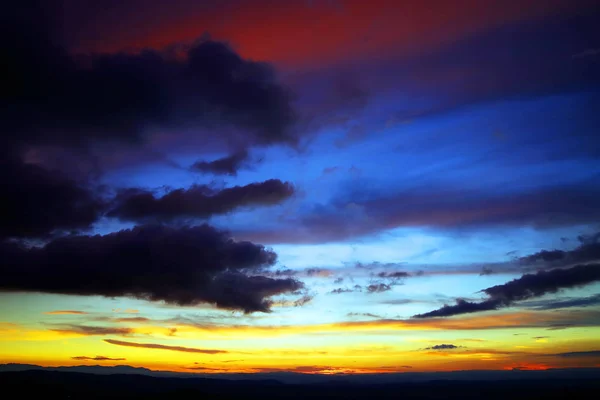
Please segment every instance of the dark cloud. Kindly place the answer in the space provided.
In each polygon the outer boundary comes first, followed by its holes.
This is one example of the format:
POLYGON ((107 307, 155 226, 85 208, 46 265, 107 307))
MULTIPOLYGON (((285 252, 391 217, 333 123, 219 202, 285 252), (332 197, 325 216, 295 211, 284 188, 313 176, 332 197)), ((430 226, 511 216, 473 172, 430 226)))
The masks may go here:
POLYGON ((271 304, 269 297, 303 289, 303 284, 293 278, 275 279, 263 276, 251 276, 246 273, 273 265, 276 260, 276 254, 260 245, 232 240, 227 233, 206 225, 194 227, 174 228, 146 225, 101 236, 72 236, 56 239, 41 247, 27 247, 14 243, 0 243, 0 257, 3 261, 0 267, 0 291, 22 291, 81 295, 124 296, 178 305, 213 304, 217 307, 248 312, 268 312, 271 304))
POLYGON ((366 287, 367 293, 379 293, 389 291, 392 289, 392 286, 384 283, 374 283, 372 284, 371 284, 366 287))
POLYGON ((591 351, 569 352, 554 354, 551 356, 555 356, 567 358, 590 357, 596 358, 600 358, 600 350, 595 350, 591 351))
POLYGON ((600 294, 586 297, 563 299, 565 300, 540 300, 532 302, 528 302, 523 305, 529 307, 536 309, 543 310, 548 310, 568 308, 581 307, 586 307, 600 305, 600 294))
POLYGON ((501 306, 501 302, 496 300, 488 300, 477 303, 468 301, 463 299, 457 299, 455 305, 445 305, 439 309, 429 312, 415 315, 414 318, 420 318, 443 317, 451 316, 461 314, 477 312, 495 310, 501 306))
POLYGON ((356 292, 362 292, 363 288, 361 285, 356 284, 351 288, 345 287, 347 288, 337 288, 329 292, 331 294, 338 294, 356 292))
POLYGON ((457 346, 453 344, 439 344, 441 345, 436 345, 429 347, 425 348, 425 350, 450 350, 459 348, 462 346, 457 346))
POLYGON ((143 221, 167 221, 179 218, 206 218, 214 215, 225 214, 241 207, 265 206, 277 204, 290 197, 294 194, 294 187, 289 183, 274 179, 258 183, 254 183, 243 186, 236 186, 220 190, 216 190, 204 185, 197 185, 190 188, 173 190, 158 198, 151 192, 140 189, 131 189, 124 191, 116 197, 116 205, 107 215, 117 217, 124 220, 143 221))
POLYGON ((90 326, 80 325, 64 324, 59 325, 54 325, 58 327, 50 330, 57 332, 64 333, 72 333, 91 336, 102 335, 127 335, 133 333, 133 329, 129 328, 110 327, 90 326))
POLYGON ((542 296, 546 294, 555 293, 561 290, 583 286, 600 280, 600 264, 587 264, 565 269, 555 269, 547 271, 540 271, 534 274, 526 274, 517 279, 482 290, 489 298, 480 302, 472 302, 461 299, 457 300, 456 305, 445 305, 441 308, 427 313, 415 315, 414 318, 444 317, 461 314, 493 310, 503 307, 507 307, 516 302, 542 296))
POLYGON ((59 18, 60 8, 53 9, 39 0, 22 5, 15 3, 4 8, 0 28, 3 52, 7 61, 4 65, 5 76, 10 76, 9 83, 3 91, 0 116, 3 120, 2 145, 8 142, 25 145, 40 143, 87 145, 89 140, 120 140, 132 143, 141 140, 146 130, 160 128, 168 132, 178 128, 188 129, 200 126, 212 127, 229 124, 242 128, 249 140, 257 143, 292 142, 289 130, 294 118, 289 91, 277 82, 274 71, 268 64, 245 60, 226 44, 202 39, 185 49, 183 54, 171 54, 148 50, 135 54, 126 53, 77 56, 70 55, 61 44, 59 18))
POLYGON ((158 344, 142 343, 130 342, 123 341, 110 339, 105 339, 104 341, 110 344, 129 347, 133 347, 153 349, 158 349, 174 351, 183 352, 195 353, 210 354, 218 354, 229 353, 225 350, 203 349, 191 348, 187 347, 175 346, 162 345, 158 344))
POLYGON ((96 361, 124 361, 127 359, 123 358, 113 358, 102 356, 89 357, 87 356, 76 356, 74 357, 70 357, 74 360, 96 361))
POLYGON ((387 278, 398 279, 410 277, 411 275, 407 272, 399 271, 395 271, 397 272, 381 272, 377 274, 378 277, 383 278, 387 278))
POLYGON ((570 264, 600 261, 600 232, 592 235, 584 236, 579 236, 580 245, 573 249, 568 251, 562 250, 544 250, 518 259, 519 263, 526 266, 531 265, 542 265, 546 267, 553 266, 565 266, 570 264))
POLYGON ((42 237, 59 232, 78 231, 88 229, 99 217, 103 209, 103 202, 85 185, 70 179, 57 171, 49 171, 37 165, 27 164, 14 159, 3 159, 0 153, 0 178, 3 188, 3 204, 0 208, 0 240, 6 238, 42 237))
POLYGON ((228 156, 211 161, 198 161, 190 167, 191 170, 218 175, 225 175, 236 176, 238 171, 248 165, 249 160, 247 151, 240 151, 228 156))

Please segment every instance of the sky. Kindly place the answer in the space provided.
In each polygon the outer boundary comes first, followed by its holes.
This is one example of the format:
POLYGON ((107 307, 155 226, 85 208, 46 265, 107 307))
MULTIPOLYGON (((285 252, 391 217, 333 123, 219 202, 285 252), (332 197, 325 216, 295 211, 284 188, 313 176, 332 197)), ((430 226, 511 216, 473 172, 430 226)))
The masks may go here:
POLYGON ((0 219, 0 362, 44 365, 124 365, 182 372, 211 373, 288 371, 304 373, 371 373, 600 367, 600 30, 594 1, 456 0, 452 1, 218 0, 27 1, 3 5, 0 41, 5 54, 0 133, 0 177, 4 188, 0 219))

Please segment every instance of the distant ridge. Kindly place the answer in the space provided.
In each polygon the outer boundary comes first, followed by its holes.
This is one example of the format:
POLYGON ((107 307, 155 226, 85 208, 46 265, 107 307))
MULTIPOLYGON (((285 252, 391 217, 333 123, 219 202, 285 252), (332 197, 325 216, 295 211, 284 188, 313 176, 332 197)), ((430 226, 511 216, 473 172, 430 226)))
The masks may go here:
MULTIPOLYGON (((356 380, 365 376, 320 376, 289 373, 269 373, 252 375, 253 379, 232 379, 235 375, 229 375, 229 379, 165 377, 160 377, 134 373, 123 374, 118 371, 132 371, 132 368, 104 367, 93 367, 86 370, 106 371, 104 374, 74 372, 73 367, 66 372, 34 367, 30 370, 0 372, 0 385, 5 393, 16 394, 17 398, 46 399, 78 399, 93 400, 97 399, 158 400, 188 398, 230 400, 250 399, 289 400, 349 400, 396 400, 400 399, 437 400, 516 400, 549 399, 564 400, 589 399, 591 394, 600 392, 600 382, 597 371, 583 370, 571 371, 565 375, 565 370, 543 371, 502 371, 505 376, 526 376, 522 379, 487 380, 439 379, 441 373, 408 374, 426 376, 429 380, 413 381, 398 381, 398 377, 406 374, 393 374, 394 382, 375 382, 367 383, 356 380), (281 383, 281 376, 287 379, 294 378, 311 379, 312 381, 281 383), (276 375, 277 379, 257 379, 276 375)), ((32 368, 12 364, 13 368, 32 368)), ((466 376, 466 371, 460 371, 457 376, 466 376)), ((383 375, 371 375, 371 381, 383 375)))
POLYGON ((408 372, 364 374, 337 374, 333 375, 319 374, 306 374, 291 372, 245 373, 217 374, 191 373, 167 371, 154 371, 146 368, 123 365, 110 366, 92 365, 46 367, 30 364, 7 363, 9 364, 0 364, 0 372, 15 372, 36 370, 80 373, 100 375, 143 375, 155 377, 188 378, 202 378, 216 380, 265 381, 275 381, 292 384, 350 383, 355 384, 380 384, 443 381, 486 381, 548 379, 564 379, 573 380, 600 379, 600 368, 579 368, 536 370, 482 370, 438 372, 408 372))

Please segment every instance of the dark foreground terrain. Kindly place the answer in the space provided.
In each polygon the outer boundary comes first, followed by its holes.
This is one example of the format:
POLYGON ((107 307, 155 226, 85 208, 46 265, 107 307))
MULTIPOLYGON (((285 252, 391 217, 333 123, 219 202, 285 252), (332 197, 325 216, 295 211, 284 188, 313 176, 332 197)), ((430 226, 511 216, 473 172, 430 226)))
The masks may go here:
POLYGON ((274 380, 247 381, 200 378, 170 378, 139 375, 102 375, 72 372, 29 370, 17 372, 0 372, 0 385, 3 393, 10 394, 10 398, 61 399, 99 399, 116 398, 139 399, 169 399, 186 398, 209 399, 366 399, 501 399, 505 400, 526 399, 584 399, 594 398, 600 388, 600 379, 542 379, 483 381, 442 381, 390 383, 384 384, 358 384, 332 381, 312 384, 287 384, 274 380))

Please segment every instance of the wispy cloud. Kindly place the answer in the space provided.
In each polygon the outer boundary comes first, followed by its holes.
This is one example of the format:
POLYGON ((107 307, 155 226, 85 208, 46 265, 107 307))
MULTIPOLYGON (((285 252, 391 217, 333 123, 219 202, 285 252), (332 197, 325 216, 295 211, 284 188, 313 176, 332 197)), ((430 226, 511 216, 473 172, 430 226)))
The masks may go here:
POLYGON ((589 357, 600 358, 600 350, 595 350, 591 351, 568 352, 555 354, 550 354, 553 356, 569 358, 585 357, 589 357))
POLYGON ((87 312, 75 310, 54 310, 56 311, 52 311, 44 312, 44 314, 51 315, 84 315, 89 313, 87 312))
POLYGON ((117 340, 109 339, 103 340, 107 343, 115 345, 131 347, 167 350, 173 351, 193 353, 215 354, 230 353, 226 350, 204 349, 193 348, 178 346, 171 346, 158 344, 129 342, 117 340))
POLYGON ((117 318, 113 320, 116 322, 124 322, 141 323, 145 323, 151 321, 149 318, 143 317, 125 317, 121 318, 117 318))
POLYGON ((53 329, 49 329, 52 331, 62 333, 68 333, 84 335, 92 336, 97 335, 127 335, 132 333, 135 331, 131 328, 119 327, 111 327, 91 326, 79 325, 65 324, 63 325, 59 325, 60 327, 53 329))

